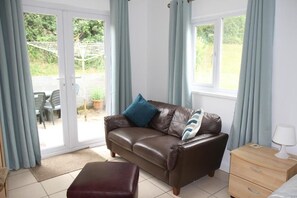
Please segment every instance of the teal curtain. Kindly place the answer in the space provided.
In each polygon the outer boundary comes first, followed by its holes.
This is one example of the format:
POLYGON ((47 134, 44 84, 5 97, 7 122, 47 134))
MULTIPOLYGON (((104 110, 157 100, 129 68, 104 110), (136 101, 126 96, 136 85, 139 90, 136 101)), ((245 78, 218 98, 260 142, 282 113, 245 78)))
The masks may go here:
POLYGON ((190 87, 189 89, 190 82, 189 69, 191 69, 190 56, 192 52, 191 41, 192 38, 191 33, 191 3, 186 0, 171 0, 170 5, 170 14, 169 37, 169 70, 168 93, 168 101, 173 104, 180 105, 191 108, 192 105, 190 87))
POLYGON ((112 89, 112 105, 111 110, 112 114, 122 113, 126 108, 132 101, 131 69, 130 47, 129 32, 129 19, 128 4, 128 0, 110 0, 110 8, 111 30, 111 54, 112 76, 112 81, 111 85, 112 89))
POLYGON ((4 151, 6 162, 6 166, 10 169, 16 170, 22 168, 29 168, 41 163, 41 158, 35 111, 32 83, 30 74, 23 20, 23 13, 20 0, 1 0, 0 3, 0 97, 0 118, 2 131, 4 151))
POLYGON ((249 0, 246 17, 246 23, 242 59, 239 86, 237 100, 230 135, 229 149, 231 150, 250 142, 256 143, 262 145, 270 146, 271 144, 272 123, 271 119, 272 107, 272 77, 273 55, 274 20, 275 14, 275 0, 249 0))

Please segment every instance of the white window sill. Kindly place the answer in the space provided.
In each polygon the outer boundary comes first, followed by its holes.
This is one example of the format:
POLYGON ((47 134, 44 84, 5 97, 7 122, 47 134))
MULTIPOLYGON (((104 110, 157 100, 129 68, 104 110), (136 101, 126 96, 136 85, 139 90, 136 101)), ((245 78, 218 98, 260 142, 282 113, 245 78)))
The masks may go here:
POLYGON ((225 99, 232 100, 236 101, 237 97, 237 95, 235 94, 228 93, 215 91, 211 91, 199 90, 194 90, 196 91, 192 91, 193 96, 194 95, 198 94, 199 95, 211 97, 225 99))

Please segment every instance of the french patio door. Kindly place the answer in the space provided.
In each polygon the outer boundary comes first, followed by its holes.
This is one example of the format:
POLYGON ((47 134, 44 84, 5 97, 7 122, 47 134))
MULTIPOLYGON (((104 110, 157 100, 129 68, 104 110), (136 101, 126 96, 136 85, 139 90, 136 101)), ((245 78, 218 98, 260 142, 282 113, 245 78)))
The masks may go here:
POLYGON ((108 83, 106 80, 109 62, 108 50, 109 46, 108 37, 109 24, 107 16, 100 15, 77 11, 67 11, 56 9, 50 9, 31 6, 24 6, 24 16, 31 72, 34 92, 45 92, 47 97, 46 106, 50 105, 51 94, 58 89, 60 94, 60 103, 56 111, 51 112, 45 107, 44 114, 46 121, 45 127, 38 122, 38 128, 42 157, 68 152, 90 146, 96 145, 104 142, 103 118, 109 106, 107 94, 108 83), (92 107, 92 98, 103 101, 100 107, 92 107))

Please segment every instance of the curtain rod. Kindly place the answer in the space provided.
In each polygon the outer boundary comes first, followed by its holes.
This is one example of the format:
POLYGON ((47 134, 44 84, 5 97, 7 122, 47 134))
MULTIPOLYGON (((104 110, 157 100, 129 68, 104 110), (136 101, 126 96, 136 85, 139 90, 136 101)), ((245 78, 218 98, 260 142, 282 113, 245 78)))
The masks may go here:
MULTIPOLYGON (((187 0, 188 2, 189 3, 195 0, 187 0)), ((170 3, 168 3, 167 7, 170 8, 170 3)))

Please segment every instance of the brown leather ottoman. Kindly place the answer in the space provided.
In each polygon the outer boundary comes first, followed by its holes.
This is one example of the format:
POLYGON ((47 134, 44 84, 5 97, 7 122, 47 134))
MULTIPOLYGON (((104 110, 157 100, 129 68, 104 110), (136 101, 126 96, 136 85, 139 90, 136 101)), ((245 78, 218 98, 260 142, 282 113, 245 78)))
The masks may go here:
POLYGON ((138 194, 138 188, 139 168, 135 165, 131 163, 121 162, 94 162, 90 163, 87 163, 76 178, 70 186, 67 191, 67 197, 70 198, 137 198, 138 194))

